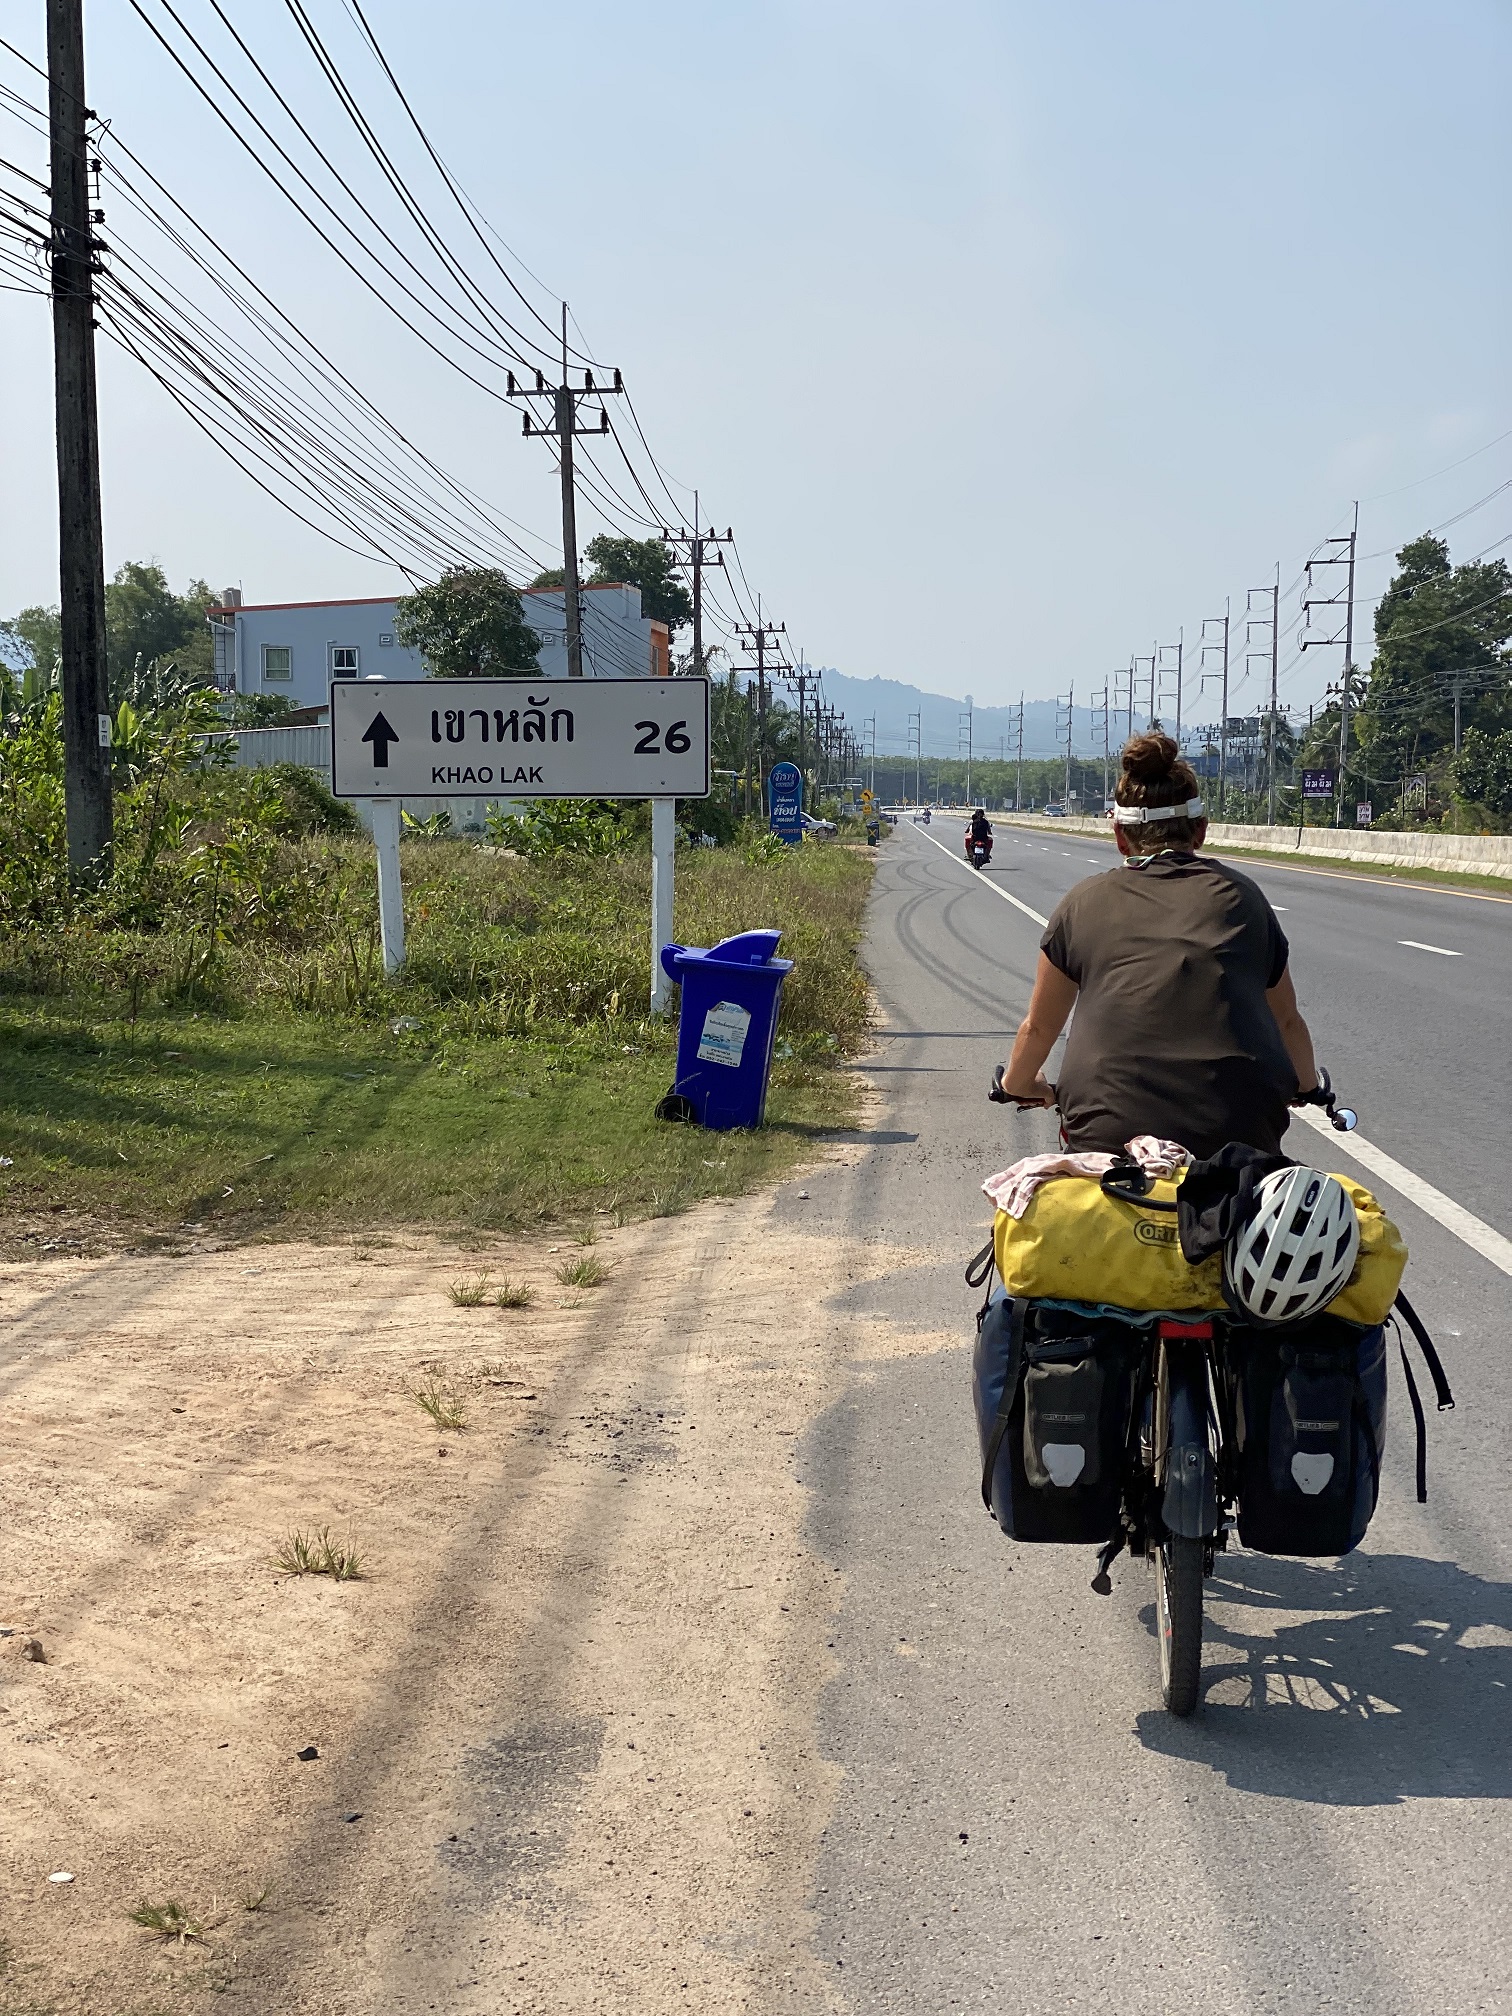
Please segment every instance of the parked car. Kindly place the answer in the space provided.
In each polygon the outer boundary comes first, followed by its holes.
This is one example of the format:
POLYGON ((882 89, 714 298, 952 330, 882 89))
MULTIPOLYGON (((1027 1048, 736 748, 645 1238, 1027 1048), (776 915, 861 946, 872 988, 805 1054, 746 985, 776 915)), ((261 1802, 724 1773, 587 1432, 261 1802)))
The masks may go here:
POLYGON ((804 833, 816 837, 825 837, 836 834, 838 829, 836 824, 824 818, 803 812, 800 816, 804 833))

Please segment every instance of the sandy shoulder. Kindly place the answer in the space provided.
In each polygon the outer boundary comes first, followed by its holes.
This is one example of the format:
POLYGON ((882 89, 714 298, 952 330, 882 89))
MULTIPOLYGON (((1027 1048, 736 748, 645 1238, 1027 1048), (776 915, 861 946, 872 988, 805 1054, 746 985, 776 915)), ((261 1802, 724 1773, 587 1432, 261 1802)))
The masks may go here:
POLYGON ((504 1241, 477 1255, 414 1239, 370 1249, 282 1246, 187 1256, 65 1260, 0 1269, 0 1623, 3 1939, 0 2009, 135 2016, 216 2001, 260 2012, 753 2011, 832 2007, 834 1985, 810 1953, 809 1886, 834 1787, 813 1740, 837 1578, 806 1546, 797 1438, 839 1391, 856 1339, 826 1297, 896 1257, 778 1228, 769 1195, 604 1233, 594 1251, 613 1266, 610 1284, 574 1298, 552 1275, 578 1248, 504 1241), (272 1564, 279 1539, 294 1526, 352 1537, 365 1563, 360 1582, 290 1577, 272 1564), (531 1280, 538 1299, 528 1312, 453 1308, 446 1285, 478 1267, 531 1280), (204 1942, 159 1943, 126 1917, 138 1900, 178 1900, 207 1933, 204 1942), (428 1367, 465 1394, 467 1428, 443 1435, 409 1397, 428 1367))

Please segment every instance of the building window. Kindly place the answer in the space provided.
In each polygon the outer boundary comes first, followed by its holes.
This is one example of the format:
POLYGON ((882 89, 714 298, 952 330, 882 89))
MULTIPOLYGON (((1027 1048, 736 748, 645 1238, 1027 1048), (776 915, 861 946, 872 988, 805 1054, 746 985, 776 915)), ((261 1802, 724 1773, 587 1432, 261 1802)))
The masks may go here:
POLYGON ((352 677, 357 675, 359 658, 358 647, 332 645, 331 650, 331 670, 334 677, 352 677))
POLYGON ((263 644, 261 653, 263 679, 267 682, 286 682, 292 679, 292 647, 263 644))

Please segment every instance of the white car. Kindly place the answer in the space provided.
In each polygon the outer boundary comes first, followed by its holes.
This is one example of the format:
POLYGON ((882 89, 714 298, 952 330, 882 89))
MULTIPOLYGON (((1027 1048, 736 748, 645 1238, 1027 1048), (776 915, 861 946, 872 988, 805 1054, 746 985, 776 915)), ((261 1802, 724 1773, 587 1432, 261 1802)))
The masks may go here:
POLYGON ((800 817, 804 832, 818 837, 828 836, 837 833, 838 827, 834 822, 804 812, 800 817))

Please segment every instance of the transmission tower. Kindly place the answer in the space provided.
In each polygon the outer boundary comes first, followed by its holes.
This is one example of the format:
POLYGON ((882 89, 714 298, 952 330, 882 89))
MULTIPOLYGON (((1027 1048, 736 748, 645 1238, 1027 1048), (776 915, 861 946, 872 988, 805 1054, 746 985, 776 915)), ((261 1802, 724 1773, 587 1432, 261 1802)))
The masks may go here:
POLYGON ((1358 523, 1358 502, 1354 503, 1351 533, 1323 541, 1308 561, 1302 601, 1303 625, 1299 641, 1299 650, 1343 643, 1344 655, 1340 693, 1339 752, 1334 824, 1340 825, 1348 759, 1353 663, 1353 611, 1358 523), (1337 594, 1329 596, 1314 593, 1314 570, 1329 567, 1346 568, 1345 587, 1337 594), (1332 634, 1311 635, 1313 609, 1337 609, 1342 606, 1342 627, 1334 627, 1340 619, 1324 617, 1323 630, 1332 634))

